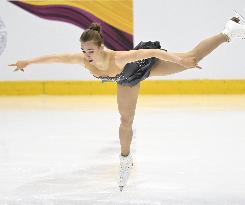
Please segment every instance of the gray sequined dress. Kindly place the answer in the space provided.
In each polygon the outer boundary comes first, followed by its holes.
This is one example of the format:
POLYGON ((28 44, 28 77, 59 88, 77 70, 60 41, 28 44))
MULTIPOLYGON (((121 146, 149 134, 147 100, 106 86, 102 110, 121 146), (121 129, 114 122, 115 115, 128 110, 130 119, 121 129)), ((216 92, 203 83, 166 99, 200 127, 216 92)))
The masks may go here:
MULTIPOLYGON (((126 64, 122 72, 113 77, 107 76, 93 76, 95 77, 102 80, 102 83, 107 82, 116 82, 121 85, 125 86, 129 86, 131 87, 137 84, 141 81, 149 77, 152 66, 160 59, 153 57, 145 59, 129 63, 126 64)), ((153 41, 155 42, 150 41, 146 42, 141 41, 138 45, 133 48, 134 50, 141 49, 159 49, 167 51, 166 49, 161 49, 161 46, 159 41, 153 41)))

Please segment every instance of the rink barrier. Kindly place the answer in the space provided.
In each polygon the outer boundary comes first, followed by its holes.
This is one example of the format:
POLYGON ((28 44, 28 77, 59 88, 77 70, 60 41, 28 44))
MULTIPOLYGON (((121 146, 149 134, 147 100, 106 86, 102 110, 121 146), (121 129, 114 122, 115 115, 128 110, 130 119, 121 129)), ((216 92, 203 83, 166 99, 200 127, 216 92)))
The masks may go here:
MULTIPOLYGON (((0 81, 0 95, 43 95, 41 94, 50 95, 115 95, 117 92, 116 83, 112 82, 107 82, 103 83, 97 80, 77 81, 67 81, 61 80, 63 81, 0 81)), ((245 80, 146 80, 141 82, 140 94, 245 94, 245 80)))

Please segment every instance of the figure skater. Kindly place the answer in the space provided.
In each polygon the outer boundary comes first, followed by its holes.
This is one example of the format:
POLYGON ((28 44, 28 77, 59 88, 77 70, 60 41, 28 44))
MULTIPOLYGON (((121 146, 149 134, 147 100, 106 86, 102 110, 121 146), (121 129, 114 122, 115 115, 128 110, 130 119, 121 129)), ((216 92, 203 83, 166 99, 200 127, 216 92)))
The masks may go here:
POLYGON ((140 87, 140 81, 152 76, 162 76, 177 73, 192 68, 202 69, 198 63, 215 49, 223 43, 233 41, 234 38, 245 39, 245 30, 244 19, 240 14, 236 13, 226 24, 223 31, 211 37, 204 39, 193 49, 183 53, 171 53, 164 49, 161 49, 160 43, 157 41, 140 42, 136 47, 128 51, 116 51, 108 49, 104 49, 103 38, 100 25, 94 22, 81 35, 80 40, 82 52, 50 55, 46 55, 26 60, 20 60, 8 66, 16 66, 14 71, 23 70, 29 65, 40 63, 57 63, 80 64, 90 71, 93 76, 103 81, 101 82, 112 81, 117 82, 117 98, 118 110, 120 114, 119 136, 121 148, 119 156, 120 161, 119 184, 120 192, 127 183, 133 164, 132 154, 130 151, 130 147, 133 133, 132 128, 135 113, 136 105, 140 87))

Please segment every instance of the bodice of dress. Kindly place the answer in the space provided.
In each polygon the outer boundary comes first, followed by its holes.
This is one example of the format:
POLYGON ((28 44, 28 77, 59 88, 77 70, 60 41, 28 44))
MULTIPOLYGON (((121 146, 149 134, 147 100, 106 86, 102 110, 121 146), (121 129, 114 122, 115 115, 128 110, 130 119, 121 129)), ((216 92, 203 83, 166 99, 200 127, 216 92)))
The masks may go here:
MULTIPOLYGON (((94 77, 98 79, 102 80, 102 82, 107 82, 109 81, 118 82, 128 78, 124 76, 124 68, 121 73, 117 74, 118 75, 111 77, 113 76, 106 76, 100 75, 102 76, 96 76, 93 74, 94 77)), ((109 69, 115 69, 119 70, 119 69, 115 63, 115 53, 110 53, 109 60, 109 69)), ((129 63, 130 64, 134 63, 135 64, 137 65, 138 70, 145 66, 149 63, 149 59, 144 59, 129 63)), ((96 67, 91 64, 88 63, 86 59, 85 62, 85 67, 90 68, 94 68, 98 70, 96 67)))
MULTIPOLYGON (((117 82, 127 79, 127 78, 124 74, 124 68, 123 70, 121 73, 120 73, 115 76, 111 77, 112 76, 97 76, 93 75, 94 77, 99 79, 102 80, 102 84, 104 82, 110 82, 108 81, 117 82)), ((144 60, 140 60, 133 62, 130 63, 136 63, 137 67, 138 67, 138 71, 139 70, 143 67, 148 64, 148 63, 147 59, 142 59, 144 60)))
MULTIPOLYGON (((102 80, 102 82, 110 81, 114 81, 117 82, 125 78, 123 74, 123 72, 122 72, 118 74, 117 75, 112 77, 113 76, 108 76, 104 75, 96 76, 93 74, 94 77, 98 79, 102 80)), ((108 54, 110 55, 109 58, 109 69, 113 71, 118 70, 116 71, 120 70, 116 64, 115 63, 115 53, 112 52, 108 54)), ((86 68, 95 69, 99 70, 95 67, 95 66, 91 64, 85 59, 84 63, 86 68)))

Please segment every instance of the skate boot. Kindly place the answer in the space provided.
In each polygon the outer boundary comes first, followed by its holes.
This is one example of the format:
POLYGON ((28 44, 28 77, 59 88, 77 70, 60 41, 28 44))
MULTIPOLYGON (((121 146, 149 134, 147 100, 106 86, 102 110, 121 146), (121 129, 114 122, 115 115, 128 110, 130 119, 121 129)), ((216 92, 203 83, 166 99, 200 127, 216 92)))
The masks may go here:
POLYGON ((245 22, 245 21, 244 17, 235 11, 235 15, 226 23, 225 28, 221 33, 222 33, 227 36, 228 42, 232 41, 234 38, 245 39, 245 25, 242 25, 241 22, 245 22))
POLYGON ((125 157, 120 154, 119 156, 120 160, 120 171, 119 186, 121 192, 125 186, 126 186, 127 182, 128 179, 133 165, 133 161, 131 153, 129 153, 129 155, 125 157))

